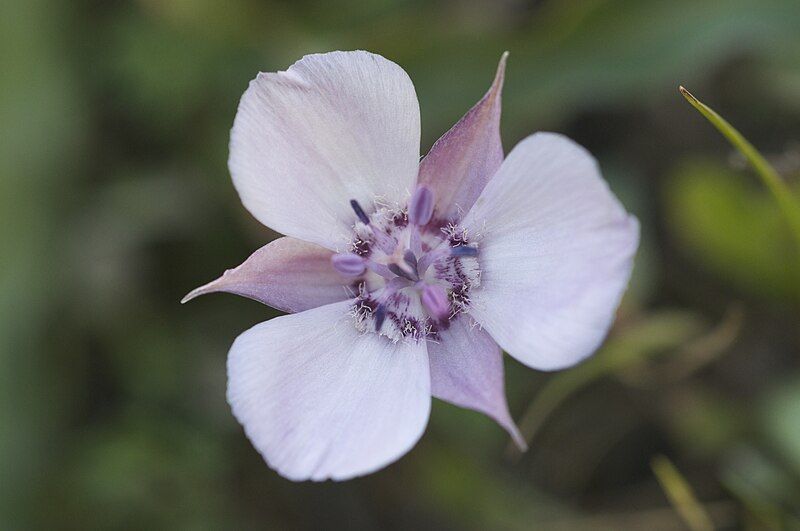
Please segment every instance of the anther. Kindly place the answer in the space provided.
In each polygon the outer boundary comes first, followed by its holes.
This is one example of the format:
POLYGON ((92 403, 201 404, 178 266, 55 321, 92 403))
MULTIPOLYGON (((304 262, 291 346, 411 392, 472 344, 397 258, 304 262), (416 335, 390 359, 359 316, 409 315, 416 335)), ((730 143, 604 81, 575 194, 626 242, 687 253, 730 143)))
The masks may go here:
POLYGON ((361 222, 366 225, 370 225, 370 220, 356 199, 350 200, 350 204, 355 213, 361 222))
POLYGON ((455 257, 473 257, 477 256, 478 252, 477 248, 466 246, 459 246, 451 249, 450 254, 455 257))
POLYGON ((331 256, 331 262, 334 269, 342 275, 350 277, 357 277, 364 273, 366 266, 363 258, 353 253, 343 253, 339 254, 335 254, 331 256))
POLYGON ((439 285, 425 284, 422 291, 421 298, 421 302, 431 317, 439 321, 442 321, 449 316, 450 310, 450 304, 445 289, 439 285))
POLYGON ((417 226, 424 226, 429 222, 432 216, 434 205, 434 195, 432 191, 425 186, 419 186, 414 192, 409 203, 408 212, 408 218, 410 223, 417 226))

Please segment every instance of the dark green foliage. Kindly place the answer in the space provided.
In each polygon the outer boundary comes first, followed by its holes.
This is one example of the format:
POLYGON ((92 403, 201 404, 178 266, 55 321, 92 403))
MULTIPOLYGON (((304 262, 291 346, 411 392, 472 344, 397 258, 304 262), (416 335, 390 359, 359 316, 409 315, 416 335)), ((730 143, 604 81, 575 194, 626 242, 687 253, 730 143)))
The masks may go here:
POLYGON ((796 0, 672 1, 329 1, 184 0, 92 1, 3 0, 0 15, 0 525, 4 529, 284 529, 342 528, 543 529, 677 529, 681 524, 649 469, 652 457, 664 453, 675 463, 721 529, 797 526, 800 513, 800 286, 790 264, 791 244, 771 196, 676 91, 679 82, 692 88, 767 155, 796 191, 800 170, 800 6, 796 0), (236 264, 276 235, 255 222, 240 204, 226 170, 228 134, 239 97, 256 72, 284 69, 305 53, 358 47, 380 53, 404 66, 414 80, 421 103, 424 150, 485 92, 502 51, 510 50, 504 98, 503 129, 506 151, 527 134, 544 128, 569 134, 597 156, 612 187, 643 224, 643 242, 633 280, 608 346, 586 364, 559 374, 535 373, 510 360, 507 365, 509 402, 515 418, 527 417, 536 429, 530 453, 507 456, 505 432, 479 414, 436 403, 428 432, 409 456, 373 476, 342 484, 292 484, 270 471, 249 444, 225 403, 225 355, 237 333, 278 313, 249 300, 218 294, 180 306, 181 296, 236 264))

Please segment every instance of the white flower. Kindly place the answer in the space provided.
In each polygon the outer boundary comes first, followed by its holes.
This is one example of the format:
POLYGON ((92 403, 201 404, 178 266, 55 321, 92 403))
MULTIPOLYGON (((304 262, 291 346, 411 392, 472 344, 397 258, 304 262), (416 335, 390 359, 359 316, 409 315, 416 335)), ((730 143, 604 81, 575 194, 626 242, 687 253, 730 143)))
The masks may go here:
POLYGON ((189 294, 185 300, 214 291, 234 292, 292 313, 255 326, 237 338, 228 356, 228 400, 251 441, 270 466, 289 479, 345 479, 379 470, 408 451, 425 431, 432 396, 488 414, 507 430, 521 447, 525 444, 509 414, 505 396, 501 348, 532 369, 553 370, 571 366, 591 354, 604 339, 629 278, 638 241, 638 224, 613 197, 590 153, 561 135, 540 132, 521 141, 504 160, 499 127, 505 55, 490 90, 419 162, 420 124, 418 101, 411 81, 399 66, 379 56, 361 51, 308 55, 284 72, 259 74, 242 98, 231 135, 229 168, 243 203, 260 222, 286 235, 260 249, 237 268, 189 294))

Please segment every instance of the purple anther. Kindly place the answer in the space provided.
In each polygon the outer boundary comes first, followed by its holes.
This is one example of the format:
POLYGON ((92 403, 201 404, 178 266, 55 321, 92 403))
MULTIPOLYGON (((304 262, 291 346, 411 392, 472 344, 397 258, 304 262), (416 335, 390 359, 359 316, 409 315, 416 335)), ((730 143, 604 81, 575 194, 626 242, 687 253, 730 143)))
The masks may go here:
POLYGON ((354 199, 350 200, 350 204, 352 208, 361 222, 367 225, 370 225, 370 220, 358 202, 354 199))
POLYGON ((432 191, 425 186, 419 186, 414 192, 411 198, 408 209, 408 218, 410 223, 417 226, 422 226, 427 224, 431 219, 434 207, 434 195, 432 191))
POLYGON ((414 275, 404 270, 397 264, 388 264, 388 269, 393 273, 399 277, 401 277, 411 281, 417 280, 414 275))
POLYGON ((366 267, 364 258, 352 253, 340 253, 331 256, 331 262, 335 270, 344 276, 351 277, 357 277, 363 274, 366 267))
POLYGON ((425 284, 422 291, 421 298, 421 302, 431 317, 439 321, 443 321, 449 316, 450 310, 450 302, 448 299, 447 294, 444 288, 438 285, 425 284))
POLYGON ((477 248, 466 246, 459 246, 451 249, 451 255, 455 257, 473 257, 477 256, 478 252, 477 248))
POLYGON ((386 308, 383 304, 379 304, 376 309, 374 313, 375 321, 375 328, 376 332, 379 332, 385 320, 386 316, 386 308))

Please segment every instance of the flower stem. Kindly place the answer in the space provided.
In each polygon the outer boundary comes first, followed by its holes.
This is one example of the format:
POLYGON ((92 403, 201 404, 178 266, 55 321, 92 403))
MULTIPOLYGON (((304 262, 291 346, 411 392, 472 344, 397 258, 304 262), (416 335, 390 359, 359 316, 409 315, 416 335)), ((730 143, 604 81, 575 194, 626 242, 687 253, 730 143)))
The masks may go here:
POLYGON ((681 85, 679 90, 689 103, 703 115, 748 161, 775 198, 789 224, 800 252, 800 203, 794 196, 790 188, 777 172, 749 141, 742 136, 733 126, 712 109, 700 101, 681 85))
POLYGON ((693 531, 713 531, 715 527, 710 517, 703 506, 697 499, 689 484, 670 460, 663 456, 656 456, 651 463, 652 470, 670 502, 687 525, 693 531))

